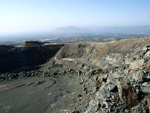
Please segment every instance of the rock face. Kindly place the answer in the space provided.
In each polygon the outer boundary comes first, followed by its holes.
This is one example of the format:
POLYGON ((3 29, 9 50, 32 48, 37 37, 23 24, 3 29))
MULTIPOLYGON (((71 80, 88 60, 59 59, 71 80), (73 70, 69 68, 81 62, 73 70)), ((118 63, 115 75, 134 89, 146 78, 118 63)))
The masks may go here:
POLYGON ((18 47, 7 50, 1 51, 0 54, 0 73, 10 72, 14 71, 14 72, 22 70, 32 70, 37 68, 37 66, 42 64, 49 60, 50 58, 54 56, 57 52, 63 45, 47 45, 43 46, 29 47, 18 47))
POLYGON ((117 87, 118 87, 119 96, 121 100, 125 103, 128 108, 132 108, 132 107, 137 105, 139 101, 138 95, 134 93, 131 87, 127 84, 119 83, 117 87))

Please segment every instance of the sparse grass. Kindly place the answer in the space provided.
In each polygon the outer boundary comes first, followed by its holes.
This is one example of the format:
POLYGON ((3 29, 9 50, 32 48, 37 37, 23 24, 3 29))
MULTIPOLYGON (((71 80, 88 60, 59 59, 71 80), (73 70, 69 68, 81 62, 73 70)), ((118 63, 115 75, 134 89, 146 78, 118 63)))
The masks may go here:
POLYGON ((116 79, 113 79, 113 82, 116 82, 116 79))
POLYGON ((54 77, 55 77, 54 73, 53 72, 51 76, 54 77))
POLYGON ((107 73, 108 70, 107 69, 103 69, 102 68, 101 73, 107 73))
POLYGON ((97 68, 95 68, 95 73, 98 73, 99 69, 97 68))
POLYGON ((18 76, 18 79, 21 79, 21 76, 18 76))
POLYGON ((78 81, 78 84, 82 84, 82 82, 80 81, 78 81))
POLYGON ((68 93, 67 89, 65 92, 68 93))
POLYGON ((100 69, 96 68, 94 69, 97 71, 100 69))
POLYGON ((149 95, 150 97, 150 91, 149 89, 147 95, 149 95))
POLYGON ((76 91, 73 90, 70 92, 74 93, 76 91))
POLYGON ((89 71, 89 69, 86 69, 86 71, 89 71))
POLYGON ((147 68, 143 69, 147 71, 150 70, 150 67, 146 67, 147 68))
POLYGON ((101 91, 106 92, 106 89, 105 88, 101 91))

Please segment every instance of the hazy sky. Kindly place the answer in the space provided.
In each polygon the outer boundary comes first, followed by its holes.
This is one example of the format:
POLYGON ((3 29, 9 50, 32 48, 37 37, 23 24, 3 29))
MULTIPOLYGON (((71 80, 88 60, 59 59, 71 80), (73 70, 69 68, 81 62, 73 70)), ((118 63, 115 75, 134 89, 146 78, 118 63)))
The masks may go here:
POLYGON ((26 32, 31 31, 31 32, 36 31, 49 31, 57 27, 73 26, 82 27, 86 27, 92 26, 90 27, 98 26, 102 27, 109 26, 129 26, 146 25, 150 25, 150 0, 0 0, 0 33, 26 32))

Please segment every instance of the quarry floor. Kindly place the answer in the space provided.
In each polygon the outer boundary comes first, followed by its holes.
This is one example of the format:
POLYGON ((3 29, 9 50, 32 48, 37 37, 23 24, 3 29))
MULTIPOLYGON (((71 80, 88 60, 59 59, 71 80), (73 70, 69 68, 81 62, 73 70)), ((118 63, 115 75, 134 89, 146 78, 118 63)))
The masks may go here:
POLYGON ((88 105, 89 101, 89 97, 82 91, 82 87, 79 85, 77 80, 72 77, 64 76, 57 76, 55 77, 32 77, 24 78, 13 80, 9 80, 1 81, 0 84, 0 113, 60 113, 73 111, 77 111, 84 112, 88 105))

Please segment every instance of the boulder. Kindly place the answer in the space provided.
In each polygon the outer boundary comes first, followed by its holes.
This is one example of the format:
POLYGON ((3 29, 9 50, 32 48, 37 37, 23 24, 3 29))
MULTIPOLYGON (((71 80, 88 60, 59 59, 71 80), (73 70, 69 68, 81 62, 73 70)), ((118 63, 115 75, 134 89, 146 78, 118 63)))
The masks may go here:
POLYGON ((137 70, 138 68, 142 67, 144 63, 144 59, 140 59, 140 60, 135 61, 130 64, 129 69, 137 70))
POLYGON ((137 105, 139 101, 139 96, 133 92, 132 88, 127 84, 121 83, 119 83, 117 87, 118 87, 119 96, 121 100, 125 103, 128 108, 131 108, 137 105))
POLYGON ((150 51, 149 51, 145 53, 144 58, 150 57, 150 51))
POLYGON ((133 80, 137 82, 143 82, 144 80, 144 72, 142 71, 138 71, 137 73, 133 73, 133 80))

